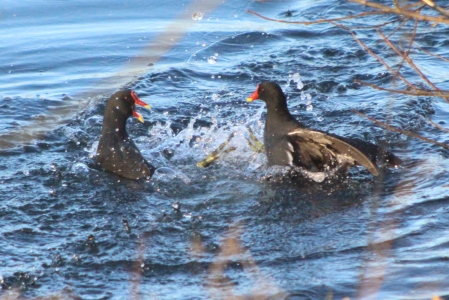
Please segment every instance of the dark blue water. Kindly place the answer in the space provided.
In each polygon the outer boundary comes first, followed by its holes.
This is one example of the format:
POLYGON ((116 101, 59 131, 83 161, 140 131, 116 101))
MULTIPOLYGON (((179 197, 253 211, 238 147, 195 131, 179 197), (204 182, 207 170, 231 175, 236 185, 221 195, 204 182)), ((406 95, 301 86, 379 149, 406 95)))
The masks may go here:
MULTIPOLYGON (((292 20, 339 17, 364 11, 359 5, 332 1, 304 2, 286 1, 168 1, 150 5, 147 1, 5 1, 0 11, 0 53, 0 171, 0 296, 49 297, 96 299, 156 298, 161 299, 261 298, 282 299, 343 299, 430 299, 434 296, 449 297, 448 155, 446 150, 381 128, 354 113, 354 109, 399 127, 448 144, 449 134, 428 124, 428 118, 447 128, 448 108, 444 100, 386 93, 353 83, 355 78, 385 87, 403 88, 390 74, 358 45, 346 31, 329 24, 305 26, 268 22, 245 12, 248 8, 275 19, 292 20), (387 145, 406 162, 400 169, 386 169, 375 179, 364 169, 354 169, 347 178, 316 183, 309 181, 267 180, 266 158, 248 147, 249 126, 258 138, 262 137, 265 109, 262 102, 245 103, 260 81, 269 79, 279 82, 288 96, 291 113, 311 127, 387 145), (104 101, 115 91, 126 86, 134 89, 142 100, 152 105, 152 111, 140 110, 146 123, 130 120, 127 129, 146 158, 159 168, 150 182, 133 182, 91 168, 101 129, 104 101), (205 169, 195 165, 235 132, 229 146, 236 148, 205 169)), ((425 34, 416 36, 418 46, 448 58, 446 27, 425 27, 425 34)), ((413 58, 441 89, 448 89, 447 67, 422 52, 415 50, 413 58)), ((364 42, 381 53, 389 49, 372 30, 357 30, 364 42)), ((376 17, 351 21, 349 25, 369 25, 385 21, 388 17, 376 17)), ((411 69, 405 67, 403 72, 415 85, 422 81, 411 69)), ((401 60, 390 53, 389 58, 398 65, 401 60)), ((413 29, 412 22, 403 29, 413 29)))

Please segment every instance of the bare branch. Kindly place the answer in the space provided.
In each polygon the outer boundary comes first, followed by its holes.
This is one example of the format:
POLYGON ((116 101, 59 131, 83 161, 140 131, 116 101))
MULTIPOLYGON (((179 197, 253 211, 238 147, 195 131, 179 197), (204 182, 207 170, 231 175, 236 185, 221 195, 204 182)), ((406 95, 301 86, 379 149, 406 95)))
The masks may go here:
MULTIPOLYGON (((399 51, 393 43, 379 30, 376 30, 379 34, 390 47, 409 64, 420 76, 426 82, 437 91, 441 90, 435 86, 421 71, 414 63, 408 55, 404 55, 401 51, 399 51)), ((443 97, 445 100, 449 102, 448 98, 444 97, 443 97)))
POLYGON ((406 94, 406 95, 421 96, 440 97, 444 98, 445 97, 449 97, 449 91, 445 91, 441 90, 437 91, 425 90, 416 89, 412 91, 413 90, 399 90, 383 88, 379 86, 372 84, 367 83, 356 79, 356 80, 353 81, 361 84, 365 86, 368 86, 374 89, 380 90, 393 93, 406 94))
POLYGON ((438 129, 446 132, 449 132, 449 129, 443 127, 435 123, 429 118, 429 123, 438 129))
POLYGON ((440 146, 446 149, 449 149, 449 145, 430 139, 422 136, 415 133, 397 128, 384 123, 373 118, 368 116, 361 112, 356 110, 353 110, 354 112, 363 117, 384 128, 394 132, 400 133, 404 135, 422 140, 426 142, 440 146))
POLYGON ((412 18, 423 21, 428 21, 432 22, 439 23, 449 24, 449 19, 444 17, 436 17, 425 15, 401 8, 396 7, 394 8, 373 2, 369 2, 365 0, 349 0, 349 1, 373 8, 375 8, 385 13, 390 13, 412 18))
POLYGON ((324 19, 313 21, 290 21, 277 19, 273 19, 268 17, 266 17, 256 12, 251 10, 247 10, 248 13, 255 15, 263 19, 275 22, 286 23, 291 24, 310 25, 322 23, 328 23, 345 20, 353 19, 367 16, 371 15, 384 14, 383 12, 367 12, 352 16, 342 17, 343 18, 328 19, 324 19))

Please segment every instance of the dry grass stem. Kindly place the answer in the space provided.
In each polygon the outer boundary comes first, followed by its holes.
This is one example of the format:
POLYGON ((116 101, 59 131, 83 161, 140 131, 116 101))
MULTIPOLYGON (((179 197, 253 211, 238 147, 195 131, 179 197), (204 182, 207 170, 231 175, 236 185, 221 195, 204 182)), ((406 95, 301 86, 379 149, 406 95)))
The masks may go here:
POLYGON ((210 267, 207 282, 207 288, 212 299, 222 299, 231 300, 250 299, 261 300, 270 299, 274 293, 278 299, 286 296, 285 293, 274 284, 274 280, 263 274, 249 251, 242 245, 241 236, 243 233, 243 226, 239 223, 231 225, 221 244, 220 251, 210 267), (237 289, 237 285, 226 274, 226 270, 230 264, 240 264, 243 272, 255 282, 255 286, 249 295, 241 295, 237 289))

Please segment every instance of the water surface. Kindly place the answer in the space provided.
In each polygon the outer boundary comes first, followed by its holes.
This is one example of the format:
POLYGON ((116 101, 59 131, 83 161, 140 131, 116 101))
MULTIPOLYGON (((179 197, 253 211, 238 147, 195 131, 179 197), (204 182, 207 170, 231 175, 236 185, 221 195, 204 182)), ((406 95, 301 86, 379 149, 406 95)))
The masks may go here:
MULTIPOLYGON (((320 1, 311 3, 288 1, 257 2, 243 1, 208 2, 167 1, 154 6, 143 0, 126 1, 48 1, 44 3, 7 1, 1 11, 0 99, 1 114, 0 169, 0 262, 1 294, 20 293, 24 298, 58 295, 69 298, 98 299, 148 298, 171 299, 199 299, 266 296, 276 299, 323 299, 331 293, 335 299, 430 299, 434 295, 449 297, 448 259, 448 151, 383 129, 352 112, 356 109, 393 125, 447 143, 449 136, 428 124, 428 117, 445 127, 448 114, 447 104, 438 99, 389 94, 353 83, 355 78, 381 85, 389 85, 395 80, 344 31, 329 24, 302 26, 265 21, 245 12, 248 8, 270 17, 286 20, 336 17, 364 11, 355 4, 320 1), (406 162, 399 169, 384 169, 380 178, 373 178, 365 169, 354 169, 347 178, 316 183, 306 180, 267 181, 266 156, 253 152, 247 143, 249 126, 260 139, 263 132, 265 110, 262 102, 244 102, 261 80, 277 80, 288 95, 291 112, 306 125, 337 134, 385 144, 406 162), (151 182, 133 182, 91 168, 100 133, 104 103, 111 94, 124 86, 134 89, 140 97, 154 108, 150 111, 140 110, 145 119, 144 125, 133 119, 128 122, 128 131, 142 152, 158 169, 151 182), (196 168, 196 163, 236 132, 229 146, 237 148, 207 168, 196 168), (204 17, 191 17, 201 11, 204 17), (299 75, 304 88, 298 88, 299 75)), ((421 46, 446 57, 447 29, 438 25, 416 40, 421 46)), ((421 67, 435 69, 432 79, 443 89, 448 89, 444 70, 424 53, 414 54, 421 67)), ((373 48, 386 51, 386 46, 365 33, 360 36, 373 48)), ((403 71, 415 84, 421 80, 407 68, 403 71)), ((379 16, 352 24, 380 22, 379 16)))

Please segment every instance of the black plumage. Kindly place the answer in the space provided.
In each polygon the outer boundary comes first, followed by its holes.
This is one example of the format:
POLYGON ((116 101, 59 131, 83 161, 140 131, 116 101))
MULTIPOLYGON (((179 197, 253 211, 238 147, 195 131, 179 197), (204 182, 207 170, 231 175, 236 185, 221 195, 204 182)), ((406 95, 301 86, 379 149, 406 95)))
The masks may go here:
POLYGON ((339 169, 347 170, 354 165, 364 166, 372 175, 377 176, 379 172, 376 162, 381 159, 392 166, 398 166, 402 161, 393 154, 382 149, 378 146, 362 140, 342 137, 322 131, 308 128, 294 118, 289 112, 285 95, 279 85, 274 82, 264 82, 259 84, 255 92, 248 98, 249 102, 260 98, 266 103, 267 113, 264 134, 264 144, 269 166, 276 165, 287 166, 287 165, 300 167, 313 172, 321 172, 339 169))
POLYGON ((122 90, 112 95, 108 100, 105 107, 102 133, 97 150, 96 159, 96 164, 107 171, 129 179, 151 178, 155 169, 150 163, 146 161, 133 141, 128 135, 126 128, 126 121, 131 116, 135 116, 139 121, 143 122, 143 118, 135 109, 135 105, 150 107, 138 98, 135 92, 128 90, 122 90))

